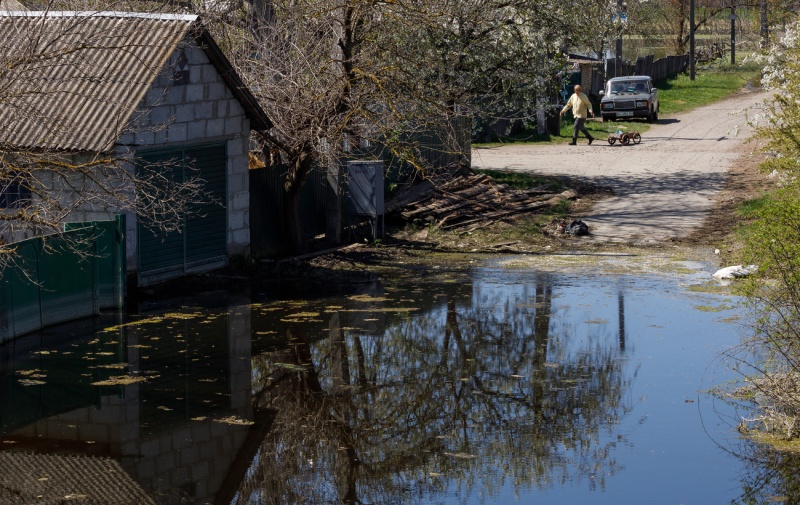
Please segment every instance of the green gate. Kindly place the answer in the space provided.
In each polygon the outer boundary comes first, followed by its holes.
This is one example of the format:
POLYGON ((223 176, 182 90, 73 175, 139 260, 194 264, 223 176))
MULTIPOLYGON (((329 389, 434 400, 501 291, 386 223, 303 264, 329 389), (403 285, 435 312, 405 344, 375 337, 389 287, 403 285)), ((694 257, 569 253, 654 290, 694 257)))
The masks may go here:
POLYGON ((0 269, 0 342, 55 324, 98 314, 101 309, 123 307, 125 287, 125 216, 119 216, 115 221, 66 224, 63 234, 30 239, 9 245, 14 251, 0 269))
POLYGON ((185 218, 180 230, 166 232, 137 218, 137 259, 139 284, 143 285, 183 275, 190 272, 216 268, 227 264, 227 157, 225 143, 200 146, 146 151, 137 153, 141 161, 140 166, 146 165, 151 169, 157 169, 166 177, 179 183, 195 177, 203 181, 206 198, 189 206, 189 216, 185 218))

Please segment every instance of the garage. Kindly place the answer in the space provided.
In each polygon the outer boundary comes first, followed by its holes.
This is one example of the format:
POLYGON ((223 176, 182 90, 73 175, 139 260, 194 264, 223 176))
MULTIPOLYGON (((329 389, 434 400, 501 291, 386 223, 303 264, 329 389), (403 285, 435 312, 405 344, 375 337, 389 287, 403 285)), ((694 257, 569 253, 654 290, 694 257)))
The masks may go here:
POLYGON ((207 197, 200 202, 190 204, 189 213, 178 230, 167 232, 148 225, 146 219, 137 219, 137 233, 138 239, 137 256, 139 268, 138 281, 141 286, 194 272, 218 268, 227 264, 227 215, 225 203, 227 199, 226 150, 224 142, 190 147, 143 151, 138 153, 139 166, 163 165, 161 173, 177 182, 182 182, 195 176, 202 180, 207 197))

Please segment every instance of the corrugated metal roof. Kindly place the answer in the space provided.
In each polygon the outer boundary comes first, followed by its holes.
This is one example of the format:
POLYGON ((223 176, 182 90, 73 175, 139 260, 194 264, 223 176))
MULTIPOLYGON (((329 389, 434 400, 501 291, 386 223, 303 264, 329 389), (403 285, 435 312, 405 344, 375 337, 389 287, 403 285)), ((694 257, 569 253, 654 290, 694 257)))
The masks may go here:
MULTIPOLYGON (((140 102, 177 47, 198 24, 198 16, 189 15, 103 12, 16 12, 2 11, 0 17, 0 143, 18 148, 72 151, 108 152, 140 102)), ((241 85, 233 93, 247 101, 253 98, 241 85)), ((252 100, 248 111, 259 116, 254 123, 263 118, 263 113, 252 100)), ((217 67, 228 62, 220 53, 212 59, 217 67)), ((232 69, 225 68, 226 79, 234 78, 239 82, 232 69)), ((202 30, 203 40, 210 37, 202 30)), ((201 44, 208 51, 208 44, 201 44)))
POLYGON ((81 504, 94 505, 125 505, 133 503, 140 505, 156 505, 154 499, 146 493, 138 483, 128 475, 117 461, 107 458, 76 456, 36 454, 17 452, 0 452, 0 468, 4 468, 0 475, 0 503, 65 503, 74 501, 81 504))

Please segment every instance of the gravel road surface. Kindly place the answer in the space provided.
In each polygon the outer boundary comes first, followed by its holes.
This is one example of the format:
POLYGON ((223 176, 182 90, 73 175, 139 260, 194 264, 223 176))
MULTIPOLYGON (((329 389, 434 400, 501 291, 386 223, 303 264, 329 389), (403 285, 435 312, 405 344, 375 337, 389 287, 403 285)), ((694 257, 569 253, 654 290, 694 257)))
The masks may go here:
POLYGON ((472 162, 474 168, 517 171, 548 176, 564 176, 611 188, 614 196, 597 203, 582 219, 590 226, 592 240, 638 244, 652 244, 683 237, 700 227, 710 212, 715 194, 722 188, 726 172, 737 163, 737 159, 755 146, 744 144, 752 131, 745 125, 747 115, 757 114, 761 104, 770 94, 760 91, 744 90, 731 98, 673 117, 662 117, 643 135, 640 145, 609 145, 605 138, 596 138, 592 145, 581 135, 577 146, 559 145, 511 145, 473 149, 472 162))

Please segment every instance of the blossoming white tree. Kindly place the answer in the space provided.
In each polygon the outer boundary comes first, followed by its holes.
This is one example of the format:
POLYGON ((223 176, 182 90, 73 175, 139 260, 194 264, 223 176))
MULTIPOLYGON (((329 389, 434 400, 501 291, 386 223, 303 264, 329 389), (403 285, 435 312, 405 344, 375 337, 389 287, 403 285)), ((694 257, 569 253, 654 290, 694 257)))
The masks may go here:
POLYGON ((760 428, 781 438, 792 439, 800 436, 800 232, 800 182, 800 136, 800 24, 796 23, 787 28, 785 36, 765 54, 762 85, 775 94, 764 105, 763 111, 756 124, 756 138, 762 141, 769 158, 761 165, 764 171, 773 173, 780 181, 779 188, 765 197, 754 216, 758 220, 747 237, 745 260, 759 265, 759 275, 745 284, 745 292, 752 298, 756 321, 753 337, 745 348, 749 352, 742 357, 748 378, 746 387, 752 392, 759 411, 749 420, 760 421, 760 428))

